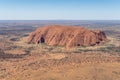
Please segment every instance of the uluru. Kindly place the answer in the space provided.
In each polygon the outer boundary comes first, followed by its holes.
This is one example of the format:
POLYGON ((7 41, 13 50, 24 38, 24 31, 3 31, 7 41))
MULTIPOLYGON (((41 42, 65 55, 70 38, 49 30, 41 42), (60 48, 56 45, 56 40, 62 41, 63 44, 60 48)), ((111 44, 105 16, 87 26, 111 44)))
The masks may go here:
POLYGON ((47 25, 49 26, 45 26, 41 27, 34 31, 30 33, 29 37, 28 38, 28 43, 33 44, 45 43, 45 44, 53 46, 65 46, 66 48, 70 48, 80 46, 91 46, 100 45, 106 42, 107 40, 107 38, 104 32, 100 30, 90 30, 86 28, 78 26, 71 26, 55 25, 47 25))

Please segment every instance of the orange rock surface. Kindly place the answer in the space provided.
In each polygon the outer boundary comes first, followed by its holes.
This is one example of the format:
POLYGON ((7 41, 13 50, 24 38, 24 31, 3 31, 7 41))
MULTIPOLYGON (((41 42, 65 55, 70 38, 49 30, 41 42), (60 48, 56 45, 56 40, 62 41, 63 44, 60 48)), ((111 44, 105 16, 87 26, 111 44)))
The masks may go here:
POLYGON ((28 38, 28 43, 35 43, 37 44, 42 43, 46 43, 47 45, 56 46, 64 46, 68 48, 79 46, 91 46, 98 45, 102 44, 107 41, 107 40, 106 36, 104 32, 99 30, 89 30, 85 28, 76 26, 69 26, 53 25, 48 25, 50 26, 46 26, 39 28, 35 31, 31 33, 30 34, 28 38))

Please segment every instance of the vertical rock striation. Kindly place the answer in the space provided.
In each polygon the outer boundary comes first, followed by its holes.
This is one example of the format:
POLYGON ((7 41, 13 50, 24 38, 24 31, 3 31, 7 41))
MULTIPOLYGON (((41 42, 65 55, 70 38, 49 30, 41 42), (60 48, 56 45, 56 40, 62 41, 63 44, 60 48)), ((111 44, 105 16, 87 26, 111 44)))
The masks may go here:
POLYGON ((104 32, 99 30, 89 30, 85 28, 81 27, 72 26, 68 26, 54 25, 49 25, 51 26, 47 26, 39 28, 35 31, 31 33, 30 34, 28 38, 28 43, 35 43, 33 44, 46 43, 47 45, 56 46, 64 46, 68 48, 79 46, 90 46, 99 45, 105 43, 107 40, 106 36, 104 32))

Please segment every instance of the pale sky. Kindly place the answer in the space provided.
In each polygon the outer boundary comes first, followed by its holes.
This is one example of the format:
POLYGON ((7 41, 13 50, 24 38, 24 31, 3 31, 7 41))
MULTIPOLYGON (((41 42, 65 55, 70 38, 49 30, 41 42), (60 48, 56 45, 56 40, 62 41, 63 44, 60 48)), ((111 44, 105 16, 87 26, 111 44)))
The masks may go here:
POLYGON ((0 20, 120 20, 120 0, 0 0, 0 20))

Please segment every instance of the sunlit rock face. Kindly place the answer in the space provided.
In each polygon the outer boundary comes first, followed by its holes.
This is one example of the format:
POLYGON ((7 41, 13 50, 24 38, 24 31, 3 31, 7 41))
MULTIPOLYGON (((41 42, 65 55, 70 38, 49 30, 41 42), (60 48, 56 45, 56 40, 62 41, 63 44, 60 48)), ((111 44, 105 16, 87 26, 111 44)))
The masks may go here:
POLYGON ((76 26, 70 26, 54 25, 48 25, 50 26, 46 26, 38 28, 38 29, 31 33, 30 34, 28 38, 28 43, 35 43, 33 44, 46 43, 47 45, 56 46, 65 46, 66 48, 70 48, 80 46, 91 46, 100 45, 106 42, 107 40, 106 36, 104 32, 99 30, 89 30, 85 28, 76 26))

